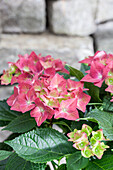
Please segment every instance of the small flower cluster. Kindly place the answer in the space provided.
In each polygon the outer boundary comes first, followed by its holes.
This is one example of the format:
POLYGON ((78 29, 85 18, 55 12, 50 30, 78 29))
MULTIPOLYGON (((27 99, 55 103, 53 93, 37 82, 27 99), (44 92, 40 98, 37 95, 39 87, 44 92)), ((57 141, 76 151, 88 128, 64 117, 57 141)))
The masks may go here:
POLYGON ((0 78, 1 80, 1 84, 9 85, 7 84, 11 83, 12 84, 17 83, 21 83, 26 81, 26 83, 31 84, 32 84, 33 79, 37 79, 41 77, 41 76, 48 77, 55 75, 55 73, 59 71, 62 72, 69 74, 68 69, 67 71, 64 67, 65 65, 66 64, 59 59, 56 59, 56 60, 49 55, 45 57, 42 57, 41 54, 37 55, 36 56, 35 52, 32 52, 30 55, 26 54, 24 56, 20 55, 18 55, 19 59, 16 63, 12 62, 9 62, 9 69, 5 71, 4 69, 3 74, 4 75, 0 78))
POLYGON ((101 159, 103 154, 107 147, 108 149, 109 147, 109 146, 104 144, 104 142, 101 142, 106 140, 103 135, 103 130, 101 129, 96 131, 92 131, 92 128, 89 126, 85 124, 83 124, 81 130, 74 129, 74 132, 69 133, 67 134, 70 139, 67 141, 72 141, 74 142, 73 147, 74 147, 79 150, 81 150, 81 153, 83 157, 88 158, 95 155, 98 159, 101 159))
POLYGON ((14 94, 10 96, 8 100, 7 101, 8 105, 11 106, 11 110, 15 110, 24 113, 28 111, 30 111, 31 118, 32 117, 34 117, 36 121, 38 126, 39 126, 47 119, 51 119, 54 114, 54 118, 64 118, 70 120, 75 120, 79 118, 78 109, 84 112, 85 112, 86 108, 86 106, 89 102, 91 97, 82 91, 87 90, 83 88, 84 84, 81 82, 76 82, 70 79, 67 80, 63 78, 63 76, 58 74, 58 72, 63 72, 68 74, 69 72, 64 68, 64 64, 60 59, 54 60, 51 56, 41 57, 41 55, 37 55, 33 52, 29 55, 27 55, 23 56, 19 55, 19 60, 15 63, 9 63, 10 67, 9 70, 5 71, 4 72, 3 76, 1 78, 1 83, 3 84, 7 84, 12 83, 10 84, 18 83, 18 87, 14 87, 14 94))
MULTIPOLYGON (((109 92, 112 93, 113 93, 113 54, 108 54, 104 51, 97 51, 94 56, 88 56, 90 57, 83 60, 79 62, 81 63, 85 63, 89 65, 87 66, 90 66, 90 70, 86 71, 87 75, 81 79, 81 81, 86 82, 90 82, 94 83, 95 86, 101 87, 103 82, 105 81, 105 85, 106 84, 109 86, 104 90, 109 92)), ((110 100, 113 102, 113 99, 110 100)))

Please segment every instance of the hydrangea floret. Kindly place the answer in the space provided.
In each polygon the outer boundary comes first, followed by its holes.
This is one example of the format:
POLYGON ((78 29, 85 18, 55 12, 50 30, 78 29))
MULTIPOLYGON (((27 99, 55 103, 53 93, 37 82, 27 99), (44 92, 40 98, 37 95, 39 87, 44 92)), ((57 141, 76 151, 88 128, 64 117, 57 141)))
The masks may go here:
POLYGON ((82 150, 81 151, 82 156, 86 158, 90 158, 91 156, 95 156, 99 159, 101 159, 105 150, 107 149, 105 148, 109 148, 109 146, 104 144, 104 140, 105 142, 106 140, 103 134, 103 130, 102 129, 96 130, 98 131, 93 131, 91 127, 89 125, 85 124, 83 124, 81 130, 74 129, 74 131, 70 133, 67 134, 67 136, 71 139, 68 139, 68 141, 72 141, 74 143, 73 146, 74 147, 78 150, 82 150))

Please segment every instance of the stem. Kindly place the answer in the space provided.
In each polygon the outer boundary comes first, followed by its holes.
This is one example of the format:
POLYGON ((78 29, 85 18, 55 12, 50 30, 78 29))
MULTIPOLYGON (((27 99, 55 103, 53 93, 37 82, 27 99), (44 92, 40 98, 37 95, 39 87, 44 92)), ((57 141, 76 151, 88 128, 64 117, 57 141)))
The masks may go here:
POLYGON ((103 103, 89 103, 86 105, 103 105, 103 103))
POLYGON ((61 122, 53 122, 53 124, 60 125, 62 125, 68 127, 68 128, 71 132, 73 130, 68 126, 69 125, 64 122, 63 123, 61 122))

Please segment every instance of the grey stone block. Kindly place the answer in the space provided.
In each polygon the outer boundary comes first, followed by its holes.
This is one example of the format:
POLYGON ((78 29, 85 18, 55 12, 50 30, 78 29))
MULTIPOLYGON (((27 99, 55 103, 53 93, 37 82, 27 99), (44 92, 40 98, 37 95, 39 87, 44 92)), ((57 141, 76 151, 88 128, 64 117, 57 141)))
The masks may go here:
POLYGON ((1 16, 0 20, 2 21, 2 31, 5 32, 12 32, 10 33, 17 32, 23 32, 27 33, 27 32, 31 33, 35 33, 42 32, 45 30, 45 21, 46 23, 45 14, 45 0, 15 0, 9 0, 11 1, 5 0, 1 0, 0 3, 0 10, 1 16))
POLYGON ((73 66, 74 67, 79 68, 80 64, 79 66, 78 61, 83 59, 83 58, 93 54, 93 41, 91 37, 73 37, 57 36, 49 34, 33 35, 27 35, 23 34, 19 35, 14 35, 2 34, 2 37, 0 45, 0 74, 3 70, 8 68, 7 62, 9 61, 13 61, 14 62, 18 59, 17 55, 20 54, 30 53, 31 51, 35 51, 37 54, 42 53, 43 56, 50 55, 54 58, 59 58, 62 60, 67 62, 68 64, 73 66))
POLYGON ((109 22, 102 24, 98 25, 97 30, 95 34, 95 38, 97 47, 97 50, 103 50, 109 53, 109 52, 112 53, 113 53, 113 22, 109 22))
POLYGON ((99 0, 98 2, 97 11, 96 20, 98 23, 106 21, 113 19, 113 0, 99 0))
POLYGON ((95 32, 96 27, 95 20, 95 16, 97 5, 97 0, 65 0, 53 1, 49 0, 48 3, 48 12, 50 28, 54 33, 59 34, 75 35, 86 36, 95 32))
POLYGON ((13 86, 0 86, 0 101, 4 99, 6 99, 11 96, 11 95, 13 91, 13 86))

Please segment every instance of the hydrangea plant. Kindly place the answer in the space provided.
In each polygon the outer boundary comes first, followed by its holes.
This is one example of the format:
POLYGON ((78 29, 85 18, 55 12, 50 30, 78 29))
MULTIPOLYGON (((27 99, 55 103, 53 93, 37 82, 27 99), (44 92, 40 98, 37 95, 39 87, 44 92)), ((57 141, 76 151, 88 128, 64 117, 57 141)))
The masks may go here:
POLYGON ((9 62, 9 69, 3 71, 3 74, 0 79, 1 81, 1 85, 9 85, 14 86, 13 94, 7 99, 0 102, 0 126, 5 128, 1 130, 8 130, 13 133, 2 143, 0 143, 0 167, 4 170, 15 170, 20 169, 29 170, 27 169, 35 170, 35 169, 39 170, 50 169, 48 162, 51 163, 55 170, 79 170, 102 169, 112 169, 113 167, 113 120, 113 54, 108 54, 104 51, 97 51, 94 56, 90 56, 84 60, 80 61, 81 65, 81 69, 79 70, 70 66, 58 59, 54 59, 49 55, 44 57, 40 54, 38 55, 33 52, 29 55, 27 54, 23 56, 19 54, 19 58, 17 62, 9 62), (65 163, 62 164, 61 158, 65 158, 65 163), (60 132, 56 130, 60 128, 60 132))

